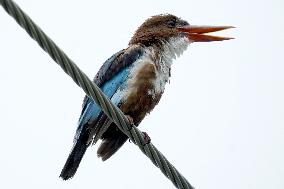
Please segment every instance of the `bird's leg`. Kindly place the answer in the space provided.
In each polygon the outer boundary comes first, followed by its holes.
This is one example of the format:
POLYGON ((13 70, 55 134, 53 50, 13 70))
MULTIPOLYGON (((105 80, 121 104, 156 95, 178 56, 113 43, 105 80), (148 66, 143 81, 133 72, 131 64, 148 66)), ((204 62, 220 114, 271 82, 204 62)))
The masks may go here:
MULTIPOLYGON (((133 118, 129 115, 125 115, 129 122, 131 126, 129 130, 127 131, 130 131, 133 126, 135 126, 133 118)), ((131 142, 130 138, 129 141, 130 142, 131 142)))
POLYGON ((146 132, 142 132, 142 133, 144 136, 145 144, 149 144, 151 142, 151 138, 149 136, 146 132))
MULTIPOLYGON (((142 132, 145 143, 145 144, 149 144, 151 142, 151 138, 149 136, 146 132, 142 132)), ((134 126, 135 126, 133 118, 129 115, 125 115, 129 122, 131 126, 131 128, 129 130, 134 126)), ((130 138, 129 141, 130 142, 131 142, 130 138)))
MULTIPOLYGON (((151 138, 150 137, 147 133, 148 132, 142 132, 144 141, 145 143, 143 145, 149 144, 151 142, 151 138)), ((131 142, 131 140, 129 139, 130 144, 131 142)))
POLYGON ((135 126, 133 118, 129 115, 125 115, 129 122, 132 128, 132 126, 135 126))

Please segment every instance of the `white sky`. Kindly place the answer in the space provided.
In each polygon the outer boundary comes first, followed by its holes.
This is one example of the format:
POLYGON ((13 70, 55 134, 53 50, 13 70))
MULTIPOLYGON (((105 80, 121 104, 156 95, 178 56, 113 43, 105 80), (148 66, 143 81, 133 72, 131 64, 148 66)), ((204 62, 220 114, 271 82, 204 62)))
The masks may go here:
MULTIPOLYGON (((230 0, 168 1, 164 0, 150 1, 101 1, 47 0, 17 0, 17 2, 46 33, 66 52, 89 77, 93 77, 103 62, 114 53, 125 47, 136 28, 149 16, 164 13, 171 13, 181 17, 193 24, 214 25, 232 25, 238 28, 218 33, 220 35, 235 37, 235 40, 223 42, 192 44, 182 57, 174 61, 171 80, 160 103, 150 115, 142 122, 140 129, 149 133, 152 141, 189 181, 197 189, 268 189, 284 189, 284 99, 284 62, 283 53, 284 33, 283 14, 284 0, 240 0, 236 1, 230 0)), ((173 188, 172 184, 164 176, 136 146, 128 142, 110 160, 103 162, 96 157, 97 146, 89 148, 76 175, 72 180, 64 182, 58 177, 71 148, 84 93, 22 29, 15 22, 1 7, 0 12, 0 49, 1 55, 0 84, 1 88, 0 99, 1 131, 0 144, 0 188, 69 188, 114 188, 118 189, 135 188, 139 189, 152 188, 173 188)))

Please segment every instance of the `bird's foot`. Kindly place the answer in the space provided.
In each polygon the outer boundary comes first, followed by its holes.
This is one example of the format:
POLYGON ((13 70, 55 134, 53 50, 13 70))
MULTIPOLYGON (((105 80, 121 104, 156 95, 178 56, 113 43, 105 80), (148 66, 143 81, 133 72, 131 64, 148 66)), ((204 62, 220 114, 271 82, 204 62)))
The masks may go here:
POLYGON ((131 126, 134 126, 135 125, 134 122, 133 118, 129 115, 125 115, 129 122, 131 126))
MULTIPOLYGON (((127 130, 130 131, 131 130, 133 126, 135 126, 133 118, 129 115, 125 115, 128 120, 130 124, 130 128, 127 130)), ((130 141, 132 140, 128 139, 130 143, 132 142, 130 141)))
MULTIPOLYGON (((149 144, 151 142, 151 138, 149 136, 146 132, 142 132, 145 143, 145 144, 149 144)), ((129 115, 125 115, 129 122, 131 127, 130 127, 128 131, 130 131, 131 130, 133 126, 135 126, 133 118, 129 115)), ((131 142, 130 138, 129 141, 130 142, 131 142)))
POLYGON ((149 136, 146 132, 142 132, 142 134, 145 136, 143 136, 145 143, 145 145, 150 143, 151 142, 151 138, 149 136))
MULTIPOLYGON (((142 132, 144 141, 145 142, 144 145, 149 144, 151 142, 151 138, 149 136, 146 132, 142 132)), ((128 139, 130 143, 133 142, 129 139, 128 139)))

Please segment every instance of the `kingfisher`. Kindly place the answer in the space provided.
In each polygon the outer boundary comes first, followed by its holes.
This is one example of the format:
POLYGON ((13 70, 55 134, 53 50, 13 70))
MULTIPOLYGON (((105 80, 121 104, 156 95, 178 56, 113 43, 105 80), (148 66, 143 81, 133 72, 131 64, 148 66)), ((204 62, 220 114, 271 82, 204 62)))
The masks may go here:
MULTIPOLYGON (((106 60, 97 73, 93 81, 103 92, 129 119, 133 125, 138 126, 147 114, 149 114, 159 102, 171 75, 171 69, 172 61, 181 55, 192 42, 207 42, 228 40, 233 38, 205 35, 208 33, 222 30, 232 28, 231 26, 203 26, 191 25, 186 21, 176 16, 169 14, 161 14, 149 18, 138 28, 129 42, 128 47, 116 53, 106 60)), ((112 122, 95 102, 86 95, 83 102, 82 109, 73 143, 73 147, 65 164, 60 175, 63 180, 71 179, 74 176, 87 149, 91 145, 101 140, 101 142, 96 155, 104 161, 110 158, 127 141, 128 137, 112 122)))

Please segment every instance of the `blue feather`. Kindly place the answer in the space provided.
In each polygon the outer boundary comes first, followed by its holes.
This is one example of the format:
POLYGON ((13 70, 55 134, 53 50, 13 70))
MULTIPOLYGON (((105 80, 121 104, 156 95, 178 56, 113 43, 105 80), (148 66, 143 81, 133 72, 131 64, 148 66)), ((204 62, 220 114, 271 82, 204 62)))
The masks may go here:
MULTIPOLYGON (((93 100, 86 96, 84 100, 80 118, 79 117, 78 125, 75 136, 74 140, 74 144, 72 149, 64 166, 60 175, 64 180, 66 180, 74 176, 75 173, 91 141, 90 140, 94 139, 94 143, 103 136, 103 132, 107 132, 107 127, 109 123, 108 118, 96 104, 93 100)), ((146 52, 139 46, 128 49, 125 49, 120 51, 109 58, 102 66, 96 75, 94 79, 94 83, 99 86, 102 91, 107 97, 111 99, 112 103, 119 106, 127 91, 127 82, 130 71, 134 63, 146 52)), ((126 141, 125 135, 115 144, 119 146, 117 149, 126 141)))
MULTIPOLYGON (((124 96, 122 95, 123 91, 121 91, 125 88, 127 79, 129 74, 130 66, 129 66, 125 68, 124 68, 118 73, 116 75, 106 82, 100 87, 103 92, 107 97, 111 98, 112 103, 116 105, 120 104, 121 98, 124 96)), ((83 128, 87 123, 91 123, 96 119, 98 118, 102 111, 96 103, 88 97, 87 101, 84 103, 86 103, 85 108, 80 117, 78 124, 77 132, 76 133, 75 138, 79 137, 80 134, 83 128)))
MULTIPOLYGON (((126 88, 126 81, 128 77, 131 68, 134 62, 141 57, 144 52, 139 48, 135 48, 126 54, 124 50, 120 51, 111 56, 103 65, 100 69, 96 76, 94 81, 100 88, 107 97, 110 98, 113 104, 118 105, 123 97, 125 86, 126 88)), ((82 130, 87 123, 91 123, 95 120, 100 116, 102 111, 93 100, 87 97, 84 103, 81 115, 78 122, 78 126, 75 139, 79 136, 82 130)))

